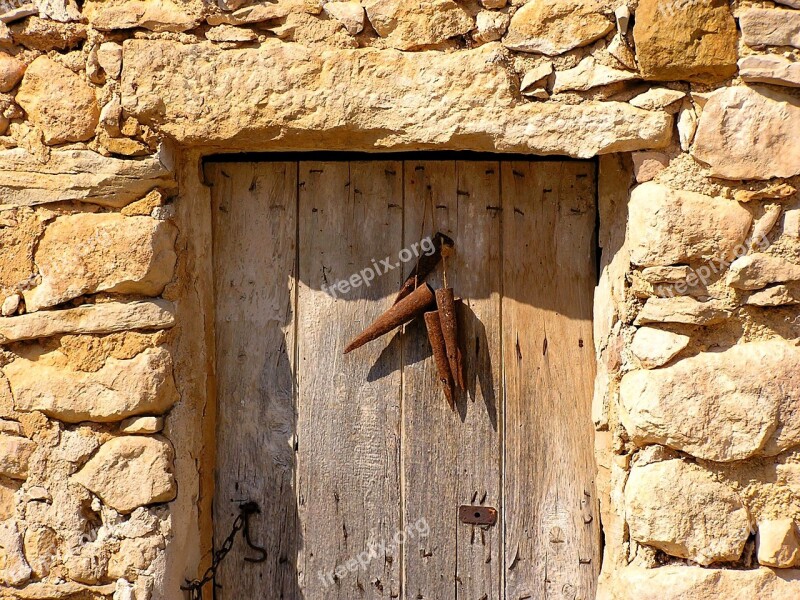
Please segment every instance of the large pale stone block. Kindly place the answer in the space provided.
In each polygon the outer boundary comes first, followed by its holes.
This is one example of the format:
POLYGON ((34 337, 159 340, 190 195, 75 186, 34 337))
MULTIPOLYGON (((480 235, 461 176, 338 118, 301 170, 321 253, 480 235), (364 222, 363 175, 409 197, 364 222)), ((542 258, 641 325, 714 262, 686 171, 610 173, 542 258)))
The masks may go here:
POLYGON ((4 343, 43 338, 56 335, 69 334, 101 334, 140 329, 148 330, 173 327, 175 320, 175 309, 172 303, 162 299, 151 301, 111 302, 83 306, 71 309, 35 312, 12 317, 0 318, 0 343, 4 343))
POLYGON ((171 280, 176 260, 174 246, 177 230, 170 223, 143 216, 127 217, 112 213, 99 214, 78 214, 59 217, 48 226, 35 252, 35 261, 41 276, 41 284, 24 292, 27 311, 34 311, 57 305, 84 294, 102 291, 157 296, 171 280))
POLYGON ((121 436, 113 439, 101 446, 98 451, 74 477, 76 481, 100 497, 103 502, 122 513, 129 513, 141 506, 173 500, 178 490, 172 472, 173 450, 169 442, 164 439, 140 436, 121 436))
POLYGON ((637 542, 655 547, 672 556, 690 559, 702 565, 735 560, 740 557, 750 532, 750 516, 732 487, 717 481, 711 473, 694 464, 678 459, 673 459, 632 468, 625 489, 625 512, 631 536, 637 542))
POLYGON ((739 18, 740 25, 744 42, 750 46, 793 46, 800 49, 800 11, 765 8, 752 8, 742 12, 739 18))
POLYGON ((761 86, 746 87, 739 86, 717 90, 712 93, 703 110, 695 139, 694 157, 709 165, 713 175, 728 179, 752 179, 765 180, 777 177, 789 177, 800 174, 800 138, 797 134, 797 124, 800 120, 800 99, 781 92, 761 86))
POLYGON ((524 4, 516 12, 512 18, 507 35, 503 42, 506 47, 519 51, 537 53, 553 56, 566 52, 574 48, 586 45, 610 33, 614 27, 614 22, 601 12, 602 6, 594 0, 540 0, 524 4))
POLYGON ((25 111, 32 122, 43 131, 45 144, 85 141, 91 138, 99 121, 99 109, 93 89, 81 77, 62 65, 45 56, 39 56, 28 67, 16 96, 16 101, 25 111))
POLYGON ((634 325, 643 325, 653 323, 678 323, 694 325, 709 325, 719 323, 731 317, 731 312, 718 301, 714 300, 701 301, 689 296, 677 296, 675 297, 649 297, 634 321, 634 325))
POLYGON ((0 150, 0 186, 3 204, 31 206, 54 202, 75 200, 117 208, 122 207, 140 198, 156 187, 167 189, 174 188, 176 184, 169 170, 158 156, 135 159, 122 159, 104 156, 88 150, 55 150, 51 152, 49 161, 43 164, 20 147, 8 150, 0 150))
POLYGON ((695 566, 669 565, 652 569, 632 566, 624 567, 607 580, 601 582, 597 600, 784 600, 800 597, 800 570, 778 572, 765 567, 747 570, 706 568, 695 566))
POLYGON ((203 10, 203 2, 195 0, 88 0, 84 6, 84 14, 93 28, 106 31, 124 29, 143 28, 158 32, 182 32, 196 27, 201 21, 203 10))
POLYGON ((452 0, 429 0, 425 2, 414 0, 364 0, 363 4, 368 18, 376 31, 391 47, 404 50, 441 43, 450 38, 465 34, 475 27, 473 19, 464 8, 452 0))
POLYGON ((800 371, 796 368, 800 361, 800 349, 782 339, 741 344, 721 352, 708 352, 682 360, 670 366, 650 371, 633 371, 624 376, 620 385, 621 420, 634 443, 641 446, 653 443, 662 444, 703 459, 724 462, 745 459, 754 456, 772 456, 800 444, 800 371))
POLYGON ((73 423, 88 420, 103 422, 119 421, 130 416, 142 414, 161 414, 170 409, 178 397, 173 378, 171 356, 167 349, 159 347, 148 349, 131 359, 122 359, 109 358, 103 367, 95 372, 83 372, 48 363, 44 357, 34 361, 19 357, 4 367, 3 371, 11 387, 15 409, 23 412, 41 411, 58 420, 73 423))
POLYGON ((747 299, 746 304, 751 305, 765 307, 770 307, 800 304, 800 285, 796 283, 788 285, 775 285, 752 293, 747 299))
POLYGON ((591 102, 573 106, 525 102, 519 97, 517 78, 510 73, 510 60, 500 44, 493 42, 472 50, 449 53, 431 51, 415 52, 367 49, 318 51, 295 43, 265 44, 258 48, 223 50, 210 43, 186 45, 164 40, 130 40, 125 42, 122 81, 122 104, 126 111, 184 143, 225 141, 227 147, 264 150, 268 148, 373 150, 390 147, 396 150, 429 149, 446 144, 451 149, 558 154, 586 158, 597 154, 667 146, 672 133, 672 116, 659 112, 642 110, 620 102, 591 102))
POLYGON ((731 264, 727 279, 728 284, 736 288, 746 290, 754 290, 763 288, 771 284, 789 282, 800 281, 800 265, 778 256, 761 253, 756 253, 738 258, 731 264))
POLYGON ((752 215, 736 201, 685 191, 676 191, 656 182, 648 182, 636 187, 632 192, 629 204, 628 238, 631 260, 635 264, 643 266, 662 266, 691 261, 729 260, 733 258, 737 249, 745 240, 752 224, 752 215))
POLYGON ((732 76, 736 71, 737 49, 737 29, 727 0, 691 0, 685 1, 641 0, 635 14, 633 34, 641 73, 645 79, 666 80, 712 81, 732 76))
POLYGON ((790 87, 800 87, 800 63, 779 55, 752 55, 741 58, 738 63, 740 75, 743 81, 774 84, 790 87))

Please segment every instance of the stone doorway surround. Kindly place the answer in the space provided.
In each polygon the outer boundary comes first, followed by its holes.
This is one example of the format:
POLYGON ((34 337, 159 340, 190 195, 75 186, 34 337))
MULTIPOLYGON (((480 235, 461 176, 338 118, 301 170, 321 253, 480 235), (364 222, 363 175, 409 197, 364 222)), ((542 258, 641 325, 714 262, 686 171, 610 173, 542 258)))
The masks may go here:
POLYGON ((42 2, 0 14, 0 237, 2 376, 0 380, 0 597, 140 600, 177 598, 179 585, 208 565, 213 474, 214 392, 209 192, 200 175, 203 157, 222 152, 317 150, 467 150, 599 158, 601 276, 595 299, 595 337, 598 365, 594 418, 602 524, 606 542, 599 597, 608 600, 711 598, 783 599, 798 596, 800 493, 799 353, 800 255, 800 170, 797 2, 643 1, 629 3, 580 0, 452 2, 365 1, 316 4, 310 1, 244 2, 91 0, 42 2))

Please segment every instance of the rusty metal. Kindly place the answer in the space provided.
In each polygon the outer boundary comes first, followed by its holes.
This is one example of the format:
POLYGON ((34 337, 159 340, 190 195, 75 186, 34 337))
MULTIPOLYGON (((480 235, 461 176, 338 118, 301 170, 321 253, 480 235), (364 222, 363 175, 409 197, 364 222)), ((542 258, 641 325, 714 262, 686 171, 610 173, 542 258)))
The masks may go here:
POLYGON ((357 336, 347 344, 343 354, 348 353, 408 322, 422 314, 433 304, 435 299, 433 289, 427 284, 423 284, 399 302, 393 305, 357 336))
POLYGON ((496 508, 487 506, 465 505, 460 505, 458 513, 460 521, 467 524, 492 526, 497 523, 498 512, 496 508))
POLYGON ((446 347, 448 361, 455 385, 462 390, 464 389, 463 364, 463 359, 461 351, 458 344, 458 332, 456 311, 453 288, 442 288, 437 290, 435 294, 437 306, 439 311, 441 327, 446 347))
POLYGON ((428 255, 423 254, 420 258, 412 271, 401 287, 394 301, 395 304, 407 296, 415 289, 424 282, 427 277, 436 267, 442 259, 443 248, 453 249, 454 245, 454 241, 448 236, 438 231, 433 237, 434 251, 432 254, 428 255))
POLYGON ((203 600, 203 588, 209 583, 216 587, 216 573, 219 566, 231 550, 237 534, 242 531, 245 542, 248 547, 258 553, 258 558, 244 557, 245 562, 260 563, 266 561, 267 553, 265 549, 254 544, 251 539, 250 532, 250 516, 260 513, 259 504, 251 501, 240 504, 239 509, 239 514, 234 521, 231 531, 219 549, 214 551, 211 564, 200 579, 186 580, 185 585, 180 586, 181 590, 188 591, 190 596, 190 600, 203 600))
POLYGON ((446 398, 452 410, 455 407, 454 398, 455 393, 453 380, 448 362, 445 343, 441 328, 440 317, 438 310, 424 313, 424 318, 429 339, 438 375, 446 398))

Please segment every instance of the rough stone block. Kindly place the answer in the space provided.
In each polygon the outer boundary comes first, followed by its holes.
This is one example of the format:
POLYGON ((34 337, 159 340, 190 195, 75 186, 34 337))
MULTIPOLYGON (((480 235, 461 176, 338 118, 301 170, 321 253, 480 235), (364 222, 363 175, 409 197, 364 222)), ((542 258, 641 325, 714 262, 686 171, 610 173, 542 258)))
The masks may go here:
POLYGON ((635 332, 631 345, 631 351, 639 360, 643 368, 650 369, 664 365, 671 360, 689 344, 691 337, 651 327, 641 327, 635 332))
POLYGON ((158 32, 182 32, 196 27, 201 21, 204 7, 202 2, 198 0, 121 0, 88 0, 84 6, 84 13, 92 27, 99 30, 110 31, 122 29, 143 28, 158 32))
POLYGON ((642 75, 645 79, 662 80, 714 81, 735 75, 736 71, 738 33, 728 2, 724 0, 697 0, 665 2, 661 0, 641 0, 635 14, 633 33, 637 51, 637 57, 642 75))
POLYGON ((13 89, 22 77, 25 71, 25 65, 16 58, 4 52, 0 52, 0 92, 8 92, 13 89))
POLYGON ((118 214, 77 214, 57 218, 47 228, 35 252, 35 260, 41 275, 41 284, 24 292, 26 308, 30 312, 57 305, 87 293, 102 291, 157 296, 171 280, 176 260, 174 246, 177 230, 170 223, 146 217, 125 217, 118 214))
POLYGON ((746 301, 746 304, 755 306, 770 307, 800 304, 800 285, 796 283, 789 285, 777 285, 768 287, 750 294, 746 301))
POLYGON ((684 262, 730 261, 745 240, 752 224, 752 215, 737 202, 687 191, 676 191, 658 183, 648 182, 636 187, 631 194, 629 205, 628 240, 632 264, 643 266, 664 266, 684 262))
POLYGON ((784 56, 774 55, 752 55, 741 58, 738 63, 740 76, 743 81, 779 85, 790 87, 800 87, 800 62, 792 61, 784 56))
POLYGON ((740 25, 744 42, 750 46, 792 46, 800 49, 800 12, 789 10, 766 8, 752 8, 743 11, 739 18, 740 25))
POLYGON ((678 296, 674 297, 652 297, 648 299, 634 321, 634 325, 642 325, 654 323, 678 323, 694 325, 710 325, 722 322, 731 316, 731 311, 724 307, 719 301, 713 300, 701 301, 689 296, 678 296))
POLYGON ((791 519, 776 519, 772 520, 759 521, 757 526, 756 545, 756 551, 759 564, 779 568, 789 568, 796 565, 800 556, 800 547, 795 522, 791 519))
POLYGON ((706 566, 711 563, 738 560, 750 533, 750 518, 739 497, 731 487, 717 481, 711 473, 694 464, 678 459, 632 467, 625 489, 625 511, 632 538, 642 544, 653 546, 672 556, 686 558, 706 566))
POLYGON ((186 45, 164 40, 129 40, 125 42, 121 91, 123 108, 137 118, 183 143, 226 141, 227 147, 263 150, 273 144, 284 149, 318 147, 368 151, 389 147, 395 150, 429 149, 446 143, 449 149, 557 154, 584 158, 604 153, 666 147, 672 135, 672 115, 642 110, 621 102, 591 102, 573 105, 528 102, 519 97, 517 78, 511 72, 508 55, 496 41, 472 50, 447 53, 429 51, 413 52, 368 49, 320 51, 293 43, 266 44, 258 48, 223 50, 210 43, 186 45), (422 110, 417 99, 426 98, 422 110), (241 78, 244 71, 253 77, 241 78), (284 74, 292 73, 291 83, 284 74))
POLYGON ((172 372, 172 362, 169 352, 164 348, 150 348, 131 359, 124 360, 109 358, 101 369, 95 372, 83 372, 45 363, 47 358, 41 357, 36 362, 20 357, 3 367, 3 371, 10 384, 16 410, 23 411, 41 411, 58 420, 73 423, 88 420, 103 422, 118 421, 130 416, 146 413, 160 414, 170 409, 177 399, 177 395, 172 372))
POLYGON ((175 498, 177 487, 172 472, 173 450, 171 444, 164 439, 140 436, 124 436, 115 438, 104 444, 79 472, 74 475, 73 479, 98 496, 107 505, 122 513, 129 513, 141 506, 170 501, 175 498))
POLYGON ((623 377, 620 386, 621 420, 634 443, 640 446, 653 443, 662 444, 703 459, 721 462, 741 460, 755 456, 773 456, 800 444, 800 371, 796 368, 800 361, 800 348, 781 339, 740 344, 722 352, 707 352, 681 360, 670 366, 650 371, 632 371, 623 377))
POLYGON ((93 88, 76 74, 62 65, 45 56, 39 56, 28 67, 16 96, 16 101, 25 110, 30 120, 43 132, 45 144, 85 141, 91 138, 99 121, 99 107, 96 100, 93 88))
POLYGON ((31 206, 54 202, 75 200, 117 208, 122 207, 142 197, 156 187, 168 189, 175 187, 175 182, 169 170, 158 156, 138 159, 123 159, 108 157, 86 150, 54 150, 50 155, 50 160, 43 164, 22 148, 0 151, 0 186, 3 204, 31 206))
POLYGON ((778 256, 761 253, 756 253, 738 258, 731 264, 727 279, 728 284, 738 289, 749 290, 761 289, 771 284, 777 283, 792 282, 800 280, 800 264, 796 264, 778 256))
POLYGON ((601 12, 602 6, 594 0, 540 0, 523 4, 512 17, 508 32, 503 42, 506 47, 514 50, 556 56, 577 47, 584 46, 610 33, 614 28, 614 22, 601 12))
POLYGON ((0 434, 0 476, 18 480, 25 480, 28 476, 28 465, 30 457, 36 448, 36 444, 32 441, 26 438, 17 436, 0 434))
POLYGON ((760 86, 745 87, 738 86, 719 89, 711 94, 700 118, 693 153, 695 158, 709 165, 712 175, 728 179, 750 179, 765 180, 777 177, 789 177, 800 174, 800 136, 796 134, 797 124, 800 120, 800 99, 779 91, 760 86))
POLYGON ((120 432, 128 434, 151 434, 160 432, 164 426, 164 421, 163 417, 147 416, 141 416, 125 419, 120 425, 120 432))
POLYGON ((473 18, 463 7, 452 0, 430 0, 422 3, 415 0, 364 0, 363 4, 368 18, 378 35, 386 39, 387 44, 391 47, 403 50, 438 44, 454 37, 468 33, 474 26, 473 18))
POLYGON ((101 334, 140 329, 147 330, 168 328, 173 326, 175 321, 175 308, 172 303, 162 299, 150 301, 110 302, 83 306, 71 309, 37 312, 6 318, 0 318, 0 343, 37 339, 64 334, 101 334))

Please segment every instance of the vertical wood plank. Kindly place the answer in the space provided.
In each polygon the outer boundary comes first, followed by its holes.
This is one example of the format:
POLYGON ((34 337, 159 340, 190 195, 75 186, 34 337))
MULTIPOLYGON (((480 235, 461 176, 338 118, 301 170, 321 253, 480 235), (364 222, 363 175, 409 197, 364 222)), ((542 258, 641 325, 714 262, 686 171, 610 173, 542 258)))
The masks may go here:
POLYGON ((400 427, 401 357, 399 341, 389 334, 343 357, 344 345, 390 305, 402 278, 398 268, 349 291, 337 290, 335 299, 322 289, 344 280, 388 256, 395 256, 402 241, 402 171, 400 162, 374 161, 366 162, 300 162, 299 213, 300 276, 298 302, 298 395, 299 417, 298 458, 298 500, 303 542, 298 564, 301 586, 307 599, 398 598, 400 591, 400 549, 393 546, 393 537, 400 528, 400 427))
POLYGON ((214 245, 218 409, 216 486, 214 502, 215 548, 228 536, 241 502, 253 500, 261 506, 261 514, 252 520, 251 531, 253 541, 269 550, 265 563, 247 563, 243 557, 253 555, 239 539, 218 571, 218 600, 270 597, 292 599, 299 598, 295 558, 299 542, 298 536, 292 446, 296 429, 293 382, 296 191, 296 162, 268 163, 213 163, 207 166, 207 178, 213 182, 212 201, 214 224, 214 245))
MULTIPOLYGON (((456 238, 460 241, 454 261, 453 287, 465 300, 465 310, 462 318, 468 393, 460 407, 462 423, 459 428, 458 460, 462 469, 457 479, 458 504, 482 504, 495 507, 502 513, 501 434, 502 411, 501 350, 501 238, 502 200, 500 196, 500 162, 466 162, 458 161, 457 166, 458 224, 456 238)), ((457 546, 458 583, 457 598, 473 600, 500 598, 502 593, 502 550, 503 530, 501 519, 495 526, 481 527, 459 523, 457 546)))
MULTIPOLYGON (((454 505, 456 501, 455 482, 459 469, 456 458, 458 420, 449 407, 439 384, 424 324, 416 322, 407 326, 403 340, 404 374, 403 418, 404 482, 404 520, 408 523, 421 523, 428 535, 406 540, 404 561, 405 599, 455 598, 457 520, 454 505)), ((405 248, 438 230, 452 236, 456 224, 455 161, 405 161, 405 248)), ((441 286, 441 267, 427 279, 434 288, 441 286)), ((413 269, 413 264, 406 264, 406 275, 413 269)))
MULTIPOLYGON (((407 161, 405 165, 406 248, 439 230, 455 240, 456 255, 447 260, 447 279, 457 296, 464 296, 466 306, 460 317, 465 354, 467 394, 459 396, 456 413, 449 408, 440 388, 423 327, 412 325, 404 339, 404 380, 405 518, 410 524, 424 518, 428 535, 411 538, 406 547, 406 598, 500 598, 501 570, 501 527, 477 527, 460 523, 457 516, 458 505, 481 502, 500 508, 500 440, 498 415, 500 360, 500 257, 499 164, 493 161, 407 161)), ((428 280, 437 287, 442 284, 441 267, 428 280)))
POLYGON ((509 600, 536 599, 592 600, 599 566, 599 528, 594 487, 593 432, 590 413, 594 368, 591 322, 591 305, 594 282, 595 165, 575 162, 553 163, 511 162, 502 165, 502 183, 504 207, 503 236, 503 347, 506 399, 505 458, 506 596, 509 600))

